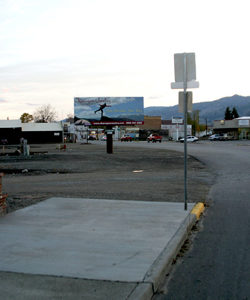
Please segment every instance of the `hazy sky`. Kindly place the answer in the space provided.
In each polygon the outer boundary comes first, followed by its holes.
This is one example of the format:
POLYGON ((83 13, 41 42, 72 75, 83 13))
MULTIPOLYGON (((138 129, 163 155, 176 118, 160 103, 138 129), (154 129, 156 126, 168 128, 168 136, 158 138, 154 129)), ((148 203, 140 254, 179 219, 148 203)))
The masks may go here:
POLYGON ((0 0, 0 119, 18 119, 23 112, 33 113, 35 109, 45 104, 51 104, 57 111, 59 120, 73 112, 74 97, 113 96, 144 96, 144 106, 170 106, 178 103, 178 90, 171 90, 170 85, 174 80, 174 53, 195 52, 197 79, 200 83, 200 88, 193 90, 194 102, 212 101, 224 96, 239 94, 245 96, 250 95, 250 79, 249 0, 212 0, 206 1, 194 0, 42 0, 0 0))

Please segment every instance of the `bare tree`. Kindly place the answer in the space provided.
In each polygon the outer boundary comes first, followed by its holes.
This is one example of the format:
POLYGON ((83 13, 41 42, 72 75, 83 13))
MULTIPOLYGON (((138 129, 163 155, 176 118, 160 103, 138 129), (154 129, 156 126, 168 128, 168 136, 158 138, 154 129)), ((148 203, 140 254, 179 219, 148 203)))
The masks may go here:
POLYGON ((55 109, 49 104, 45 105, 44 105, 36 110, 33 115, 35 123, 47 123, 55 121, 57 116, 55 109))
POLYGON ((67 116, 66 121, 72 123, 74 123, 74 115, 71 113, 67 114, 67 116))

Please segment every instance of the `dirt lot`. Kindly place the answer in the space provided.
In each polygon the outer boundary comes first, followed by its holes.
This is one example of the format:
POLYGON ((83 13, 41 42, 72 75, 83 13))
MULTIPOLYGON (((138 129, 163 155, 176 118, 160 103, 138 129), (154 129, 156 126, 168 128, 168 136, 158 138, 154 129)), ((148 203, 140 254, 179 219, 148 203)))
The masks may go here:
MULTIPOLYGON (((8 212, 24 207, 51 197, 78 197, 85 198, 131 200, 156 201, 183 202, 183 154, 174 151, 149 149, 115 146, 113 154, 107 154, 105 144, 89 144, 67 144, 67 151, 59 151, 55 144, 43 145, 31 145, 31 152, 37 152, 26 158, 19 156, 0 156, 0 171, 5 173, 3 180, 3 191, 8 193, 8 212)), ((214 178, 206 167, 194 158, 188 157, 188 202, 206 201, 207 194, 214 178)), ((5 153, 15 151, 12 149, 5 149, 5 153)))

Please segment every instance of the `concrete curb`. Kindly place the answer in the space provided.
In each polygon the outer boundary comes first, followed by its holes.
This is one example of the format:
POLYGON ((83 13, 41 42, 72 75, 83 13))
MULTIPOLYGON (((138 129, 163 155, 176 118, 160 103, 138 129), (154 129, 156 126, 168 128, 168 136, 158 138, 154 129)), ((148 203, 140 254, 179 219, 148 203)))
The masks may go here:
POLYGON ((196 222, 200 217, 204 210, 204 204, 200 202, 193 207, 190 213, 183 222, 173 237, 169 242, 161 253, 148 271, 144 278, 143 282, 139 283, 138 285, 128 298, 130 300, 150 300, 155 292, 156 292, 164 277, 170 270, 173 261, 179 252, 183 244, 187 238, 190 231, 196 222), (141 285, 147 284, 147 290, 143 289, 141 285), (150 283, 151 288, 148 287, 150 283))

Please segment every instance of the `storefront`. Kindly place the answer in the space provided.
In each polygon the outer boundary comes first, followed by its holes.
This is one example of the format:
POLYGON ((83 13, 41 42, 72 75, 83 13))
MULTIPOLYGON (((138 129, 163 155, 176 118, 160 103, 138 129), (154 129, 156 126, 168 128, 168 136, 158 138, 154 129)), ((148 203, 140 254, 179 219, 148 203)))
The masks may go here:
POLYGON ((244 117, 240 117, 232 120, 218 120, 214 121, 213 131, 214 133, 223 134, 227 134, 231 136, 235 139, 250 139, 250 119, 249 115, 244 117))

